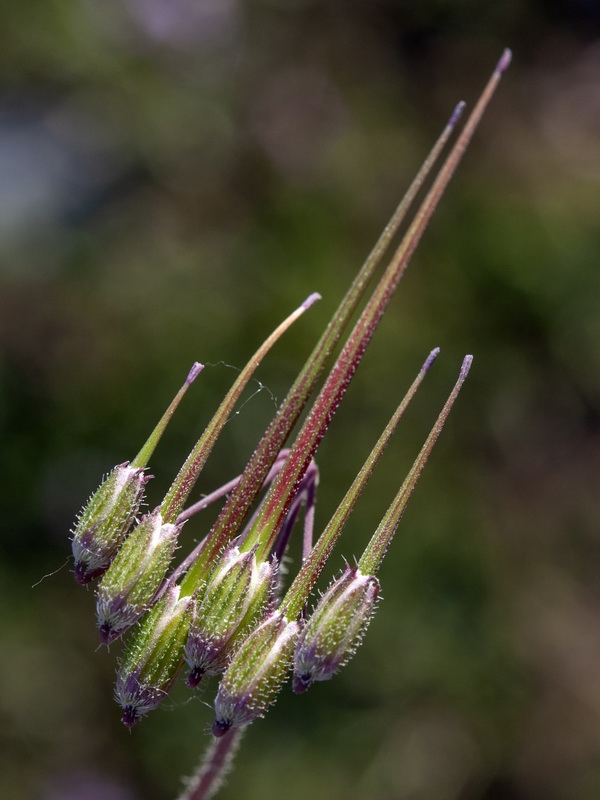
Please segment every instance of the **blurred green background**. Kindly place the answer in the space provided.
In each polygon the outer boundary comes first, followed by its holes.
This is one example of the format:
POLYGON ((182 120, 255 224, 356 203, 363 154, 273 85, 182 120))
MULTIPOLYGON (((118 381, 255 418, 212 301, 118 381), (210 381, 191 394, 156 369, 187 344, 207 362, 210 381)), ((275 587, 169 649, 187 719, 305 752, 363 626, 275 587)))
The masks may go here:
MULTIPOLYGON (((173 798, 206 741, 214 684, 192 699, 183 687, 130 734, 120 725, 111 685, 120 647, 97 651, 92 592, 75 585, 68 566, 37 585, 69 557, 68 534, 75 512, 110 467, 133 456, 194 360, 211 363, 188 394, 153 460, 150 499, 156 503, 231 380, 263 337, 312 290, 324 297, 280 342, 257 373, 264 386, 227 427, 195 493, 208 492, 240 471, 274 410, 458 99, 473 103, 504 46, 512 46, 516 56, 318 452, 321 482, 316 524, 321 530, 430 348, 440 344, 443 353, 398 432, 329 567, 327 579, 367 541, 429 429, 467 351, 475 354, 474 368, 381 570, 384 601, 354 661, 334 680, 295 698, 288 687, 268 716, 250 729, 222 799, 360 800, 590 800, 600 797, 600 554, 597 475, 600 464, 600 232, 598 224, 600 165, 600 12, 596 0, 514 0, 503 3, 379 0, 3 0, 0 35, 0 416, 1 523, 0 796, 9 800, 159 800, 173 798)), ((209 512, 184 530, 184 549, 200 536, 212 518, 209 512)))

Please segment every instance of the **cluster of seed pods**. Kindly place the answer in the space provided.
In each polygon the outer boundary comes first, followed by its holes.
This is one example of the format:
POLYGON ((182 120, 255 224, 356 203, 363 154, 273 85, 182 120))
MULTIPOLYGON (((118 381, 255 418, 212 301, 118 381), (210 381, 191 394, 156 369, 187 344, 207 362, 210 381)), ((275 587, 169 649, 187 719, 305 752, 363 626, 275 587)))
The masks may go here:
POLYGON ((184 383, 137 457, 114 468, 80 513, 72 534, 75 579, 83 585, 97 579, 97 623, 101 642, 108 644, 129 633, 117 673, 115 697, 122 707, 122 722, 131 727, 165 698, 180 673, 187 672, 187 684, 193 690, 205 676, 221 675, 215 701, 214 735, 218 738, 263 716, 293 669, 293 691, 303 693, 315 681, 329 680, 352 656, 373 614, 379 594, 377 572, 420 475, 468 373, 473 357, 465 356, 456 383, 412 467, 357 563, 346 567, 330 585, 311 612, 306 612, 313 589, 358 499, 401 418, 440 351, 437 347, 428 355, 405 396, 320 537, 313 543, 312 528, 318 473, 313 457, 432 215, 511 57, 506 51, 434 178, 431 173, 457 126, 465 105, 459 104, 269 425, 241 476, 189 507, 188 500, 214 445, 259 364, 278 339, 320 296, 313 293, 267 338, 240 373, 185 462, 159 506, 139 518, 149 462, 162 433, 184 394, 202 371, 202 364, 194 364, 184 383), (337 357, 291 446, 286 443, 401 225, 427 180, 431 183, 337 357), (216 521, 197 547, 174 568, 173 561, 183 525, 207 504, 226 498, 216 521), (286 588, 279 568, 301 509, 305 509, 302 561, 297 574, 286 588))

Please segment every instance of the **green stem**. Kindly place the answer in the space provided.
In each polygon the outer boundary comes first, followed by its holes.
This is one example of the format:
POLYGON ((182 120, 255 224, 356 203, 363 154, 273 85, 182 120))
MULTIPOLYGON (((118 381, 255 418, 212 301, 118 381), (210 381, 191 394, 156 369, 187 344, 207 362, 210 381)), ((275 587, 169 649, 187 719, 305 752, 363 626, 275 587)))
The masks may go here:
POLYGON ((155 449, 157 444, 180 402, 189 387, 194 381, 204 367, 201 363, 195 362, 187 376, 186 380, 176 395, 158 423, 137 455, 132 461, 130 466, 136 468, 144 468, 147 464, 155 449))
POLYGON ((293 323, 300 316, 321 297, 314 292, 304 303, 283 321, 258 349, 241 372, 222 402, 208 425, 179 472, 160 507, 165 522, 174 523, 181 512, 198 477, 219 435, 230 416, 245 387, 266 354, 280 337, 293 323))
POLYGON ((372 575, 376 573, 391 542, 397 527, 432 450, 441 432, 452 407, 468 374, 472 361, 471 355, 465 357, 458 379, 427 439, 399 491, 366 548, 358 564, 359 570, 366 575, 372 575))
POLYGON ((370 281, 393 237, 404 220, 410 207, 448 140, 462 112, 464 104, 458 103, 448 122, 382 233, 295 381, 248 463, 238 484, 225 504, 207 538, 205 545, 183 582, 183 590, 191 593, 205 576, 217 555, 238 530, 257 496, 274 461, 296 423, 328 360, 363 296, 370 281))
POLYGON ((305 604, 316 581, 332 550, 348 520, 356 502, 363 490, 405 411, 439 352, 439 348, 435 348, 430 354, 359 472, 327 526, 310 553, 281 603, 281 607, 286 609, 286 616, 291 620, 296 618, 305 604))
POLYGON ((233 759, 236 753, 245 730, 244 726, 230 729, 222 738, 214 738, 209 746, 196 774, 189 781, 185 791, 180 795, 179 800, 210 800, 220 787, 231 768, 233 759))
POLYGON ((373 294, 356 324, 300 431, 287 461, 271 488, 244 546, 249 549, 259 543, 257 559, 267 557, 299 482, 331 420, 391 298, 448 184, 458 165, 507 64, 509 51, 505 51, 452 149, 448 155, 373 294))

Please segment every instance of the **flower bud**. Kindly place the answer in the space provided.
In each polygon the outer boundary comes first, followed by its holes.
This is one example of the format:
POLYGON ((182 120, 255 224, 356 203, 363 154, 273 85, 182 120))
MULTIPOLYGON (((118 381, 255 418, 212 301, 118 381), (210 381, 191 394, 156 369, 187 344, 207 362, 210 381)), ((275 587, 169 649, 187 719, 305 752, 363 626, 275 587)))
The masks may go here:
POLYGON ((130 466, 128 461, 113 469, 79 514, 72 536, 72 548, 75 564, 74 574, 77 582, 83 585, 104 574, 110 565, 127 534, 140 507, 144 485, 149 479, 142 468, 130 466))
POLYGON ((243 726, 264 715, 269 705, 274 702, 291 665, 293 650, 300 628, 297 622, 289 622, 284 613, 278 610, 269 615, 241 644, 233 657, 222 678, 215 701, 216 717, 212 727, 213 736, 222 736, 232 727, 243 726))
POLYGON ((144 715, 155 708, 168 693, 183 662, 183 652, 191 618, 191 596, 180 597, 180 587, 176 586, 169 589, 134 633, 118 671, 114 697, 123 710, 122 722, 130 728, 144 715))
POLYGON ((230 653, 260 615, 272 592, 274 575, 272 566, 267 561, 257 565, 254 551, 241 553, 237 547, 228 547, 204 589, 198 597, 185 653, 185 657, 190 669, 187 683, 190 688, 197 686, 204 674, 217 674, 225 669, 230 653))
POLYGON ((181 525, 165 523, 159 509, 155 510, 143 518, 127 539, 100 583, 97 594, 97 618, 101 641, 107 644, 113 641, 136 622, 139 617, 149 608, 156 592, 165 575, 175 549, 181 525))
POLYGON ((343 575, 327 589, 304 627, 297 644, 294 656, 293 692, 304 693, 314 681, 329 680, 353 655, 374 612, 380 587, 375 577, 363 574, 356 568, 347 567, 343 575))

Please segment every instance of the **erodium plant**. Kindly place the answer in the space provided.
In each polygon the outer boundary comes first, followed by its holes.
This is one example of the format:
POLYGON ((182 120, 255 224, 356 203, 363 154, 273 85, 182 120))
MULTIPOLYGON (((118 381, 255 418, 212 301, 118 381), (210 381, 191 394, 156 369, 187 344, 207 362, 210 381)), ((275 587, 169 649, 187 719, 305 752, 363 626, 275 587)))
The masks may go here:
POLYGON ((183 385, 137 457, 114 468, 82 510, 72 533, 75 579, 84 585, 97 578, 97 623, 101 642, 108 644, 130 631, 117 671, 115 698, 122 709, 122 722, 130 728, 159 705, 183 671, 192 690, 207 676, 221 675, 214 705, 213 740, 195 776, 189 780, 180 800, 205 800, 215 794, 243 731, 273 703, 292 669, 294 692, 303 694, 313 682, 331 679, 354 653, 376 608, 380 588, 377 573, 409 499, 469 371, 473 357, 465 356, 455 384, 414 464, 356 564, 346 566, 309 612, 313 589, 359 497, 402 416, 439 353, 438 347, 429 355, 327 526, 314 545, 312 534, 316 487, 320 476, 313 458, 405 269, 511 58, 507 49, 435 176, 431 172, 459 123, 465 103, 457 107, 272 420, 241 476, 189 507, 187 502, 215 443, 257 367, 277 340, 320 296, 313 293, 262 344, 239 375, 180 470, 159 507, 137 518, 149 476, 145 471, 164 430, 181 399, 203 368, 194 363, 183 385), (323 383, 291 446, 285 445, 391 243, 421 189, 424 196, 323 383), (174 568, 172 564, 182 528, 202 507, 226 497, 216 521, 195 549, 174 568), (304 510, 302 564, 288 586, 279 569, 300 511, 304 510))

